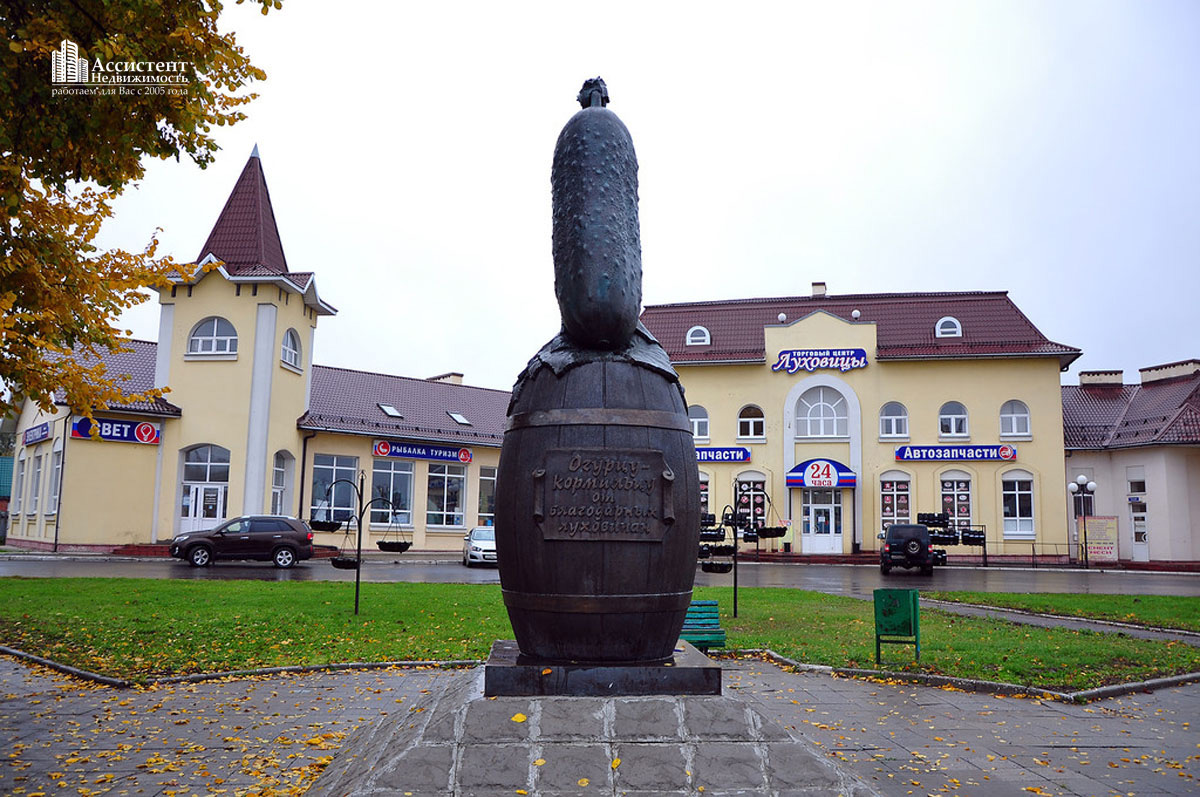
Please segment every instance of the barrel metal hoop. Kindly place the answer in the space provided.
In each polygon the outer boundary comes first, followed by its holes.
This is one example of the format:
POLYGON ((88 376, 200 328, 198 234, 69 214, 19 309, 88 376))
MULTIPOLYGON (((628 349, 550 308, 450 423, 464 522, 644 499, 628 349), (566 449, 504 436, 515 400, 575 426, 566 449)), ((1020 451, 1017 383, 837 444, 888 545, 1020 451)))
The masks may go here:
POLYGON ((674 412, 636 409, 586 408, 570 408, 533 411, 513 414, 508 420, 506 430, 515 430, 529 427, 590 425, 597 426, 624 426, 662 429, 691 432, 691 423, 686 417, 674 412))
POLYGON ((502 590, 504 602, 507 608, 532 611, 578 614, 624 614, 687 611, 692 598, 692 592, 608 595, 562 594, 529 593, 510 590, 502 590))

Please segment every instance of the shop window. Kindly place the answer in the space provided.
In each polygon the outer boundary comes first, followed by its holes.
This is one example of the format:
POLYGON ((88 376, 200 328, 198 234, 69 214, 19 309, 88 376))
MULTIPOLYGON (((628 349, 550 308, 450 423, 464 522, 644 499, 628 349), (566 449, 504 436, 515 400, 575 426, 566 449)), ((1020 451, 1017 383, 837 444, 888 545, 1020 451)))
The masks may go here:
POLYGON ((711 337, 708 329, 698 325, 689 329, 686 335, 685 341, 687 346, 708 345, 711 343, 711 337))
POLYGON ((1010 437, 1017 436, 1022 437, 1031 435, 1030 413, 1027 405, 1018 400, 1009 400, 1002 405, 1000 413, 1000 433, 1002 437, 1010 437))
POLYGON ((209 444, 204 444, 185 450, 183 460, 183 482, 181 486, 179 517, 185 519, 184 529, 209 527, 222 518, 226 517, 228 505, 228 484, 230 472, 230 451, 220 446, 209 444))
POLYGON ((478 524, 485 526, 493 526, 495 522, 495 510, 497 467, 481 467, 479 481, 479 503, 478 524))
POLYGON ((962 327, 960 322, 954 317, 947 316, 940 319, 937 323, 935 329, 935 334, 937 338, 955 337, 962 337, 962 327))
POLYGON ((910 478, 908 474, 897 471, 889 471, 880 476, 881 518, 882 530, 886 530, 889 525, 896 524, 906 524, 911 522, 911 505, 910 478))
POLYGON ((1031 537, 1035 536, 1033 493, 1033 478, 1030 473, 1023 471, 1010 471, 1002 476, 1002 496, 1004 533, 1006 537, 1031 537))
POLYGON ((281 351, 281 362, 296 369, 301 369, 301 352, 299 336, 293 329, 289 329, 284 333, 281 351))
POLYGON ((888 402, 880 409, 880 427, 879 432, 881 438, 909 438, 908 419, 908 414, 904 405, 898 402, 888 402))
POLYGON ((371 505, 370 524, 388 524, 411 525, 414 470, 414 463, 410 461, 376 458, 373 463, 372 484, 372 499, 386 499, 390 504, 379 501, 371 505))
POLYGON ((42 469, 43 456, 39 454, 33 457, 33 463, 30 481, 30 491, 28 509, 28 514, 36 514, 39 509, 40 493, 42 469))
POLYGON ((710 513, 710 507, 709 476, 705 473, 701 472, 699 475, 700 501, 700 511, 702 515, 710 513))
POLYGON ((467 469, 462 465, 450 465, 430 464, 425 522, 431 526, 466 526, 466 518, 463 513, 463 504, 467 494, 467 469))
POLYGON ((802 394, 797 404, 796 417, 796 438, 831 438, 848 436, 848 407, 844 397, 835 389, 824 386, 812 388, 802 394))
POLYGON ((213 445, 201 445, 188 450, 185 454, 184 461, 184 481, 194 483, 226 483, 229 479, 230 452, 222 447, 213 445))
POLYGON ((971 512, 972 502, 970 476, 964 472, 958 471, 950 471, 943 474, 941 480, 941 490, 942 512, 947 515, 952 526, 964 527, 972 525, 972 516, 971 512))
POLYGON ((766 517, 766 506, 765 477, 756 472, 739 475, 736 486, 735 511, 739 513, 749 513, 754 528, 760 528, 765 525, 766 517))
POLYGON ((12 496, 11 513, 14 517, 22 512, 24 489, 24 481, 26 462, 26 457, 24 449, 18 454, 12 488, 12 496))
POLYGON ((706 409, 699 405, 692 405, 688 410, 688 416, 694 437, 707 439, 709 436, 709 417, 706 409))
POLYGON ((55 440, 51 461, 50 474, 50 489, 49 502, 45 512, 50 515, 56 514, 59 506, 63 448, 63 437, 55 440))
POLYGON ((187 351, 189 355, 217 355, 236 354, 238 347, 238 338, 234 327, 227 319, 214 316, 203 320, 194 327, 189 337, 188 347, 187 351))
POLYGON ((356 511, 355 500, 355 482, 358 468, 357 457, 322 454, 315 454, 312 478, 312 518, 319 520, 344 521, 354 516, 356 511))
POLYGON ((967 411, 964 405, 958 402, 946 402, 939 411, 939 434, 943 437, 968 437, 968 418, 967 411))
POLYGON ((292 478, 292 469, 294 458, 286 451, 279 451, 274 455, 272 473, 271 513, 278 515, 288 515, 291 502, 289 498, 292 478))
POLYGON ((750 405, 740 411, 738 417, 738 438, 761 439, 765 437, 765 417, 762 410, 758 406, 750 405))

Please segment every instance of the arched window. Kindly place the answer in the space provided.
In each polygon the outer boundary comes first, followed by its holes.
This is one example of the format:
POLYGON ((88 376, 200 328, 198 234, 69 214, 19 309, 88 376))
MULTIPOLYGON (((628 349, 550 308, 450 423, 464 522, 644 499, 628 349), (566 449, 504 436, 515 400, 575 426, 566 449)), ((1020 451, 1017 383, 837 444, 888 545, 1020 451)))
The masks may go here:
POLYGON ((281 358, 282 362, 297 369, 301 368, 301 352, 299 336, 293 329, 289 329, 284 333, 281 351, 281 358))
POLYGON ((238 343, 237 334, 232 324, 224 318, 213 316, 200 321, 190 333, 187 354, 213 355, 218 354, 233 354, 237 353, 238 343))
POLYGON ((880 422, 879 433, 880 437, 888 437, 905 438, 909 436, 907 411, 903 404, 896 402, 888 402, 880 409, 880 422))
POLYGON ((738 419, 738 438, 765 438, 765 417, 763 412, 758 406, 748 405, 739 412, 738 419))
POLYGON ((11 493, 12 491, 11 515, 15 517, 22 511, 24 488, 24 479, 26 463, 26 456, 23 448, 17 456, 15 473, 12 484, 11 493))
POLYGON ((288 515, 291 502, 290 496, 294 458, 287 450, 281 450, 276 453, 274 457, 272 472, 271 514, 280 515, 288 515))
POLYGON ((810 388, 802 394, 797 404, 796 415, 796 438, 815 438, 844 437, 848 436, 848 408, 845 398, 835 389, 825 386, 810 388))
POLYGON ((706 409, 699 405, 693 405, 688 408, 688 417, 691 424, 693 436, 697 438, 708 438, 710 434, 709 429, 709 417, 706 409))
POLYGON ((228 500, 228 485, 230 473, 230 451, 217 445, 203 444, 183 451, 182 477, 179 510, 179 529, 184 532, 196 531, 213 527, 227 516, 228 500))
POLYGON ((1031 434, 1030 414, 1027 405, 1016 399, 1005 402, 1002 406, 1000 413, 1000 436, 1027 436, 1031 434))
POLYGON ((765 486, 765 475, 757 471, 745 471, 737 476, 735 491, 735 501, 734 508, 737 513, 747 515, 754 529, 763 527, 767 518, 767 508, 765 486))
POLYGON ((938 338, 951 337, 962 337, 962 327, 960 322, 954 317, 947 316, 940 319, 935 326, 935 335, 938 338))
POLYGON ((685 340, 686 345, 690 346, 701 345, 707 345, 711 343, 711 337, 708 329, 703 326, 696 325, 689 329, 686 335, 685 340))
POLYGON ((939 435, 945 437, 968 437, 968 418, 967 411, 964 405, 958 402, 948 402, 943 404, 939 412, 939 435))
POLYGON ((214 445, 201 445, 185 451, 184 462, 184 481, 192 483, 227 483, 229 479, 230 450, 214 445))
POLYGON ((889 470, 882 473, 879 478, 880 482, 881 530, 885 531, 890 524, 906 524, 911 522, 911 478, 909 474, 898 470, 889 470))
POLYGON ((942 512, 946 514, 952 526, 959 527, 972 526, 972 492, 971 477, 969 473, 959 470, 947 470, 940 475, 941 505, 942 512))

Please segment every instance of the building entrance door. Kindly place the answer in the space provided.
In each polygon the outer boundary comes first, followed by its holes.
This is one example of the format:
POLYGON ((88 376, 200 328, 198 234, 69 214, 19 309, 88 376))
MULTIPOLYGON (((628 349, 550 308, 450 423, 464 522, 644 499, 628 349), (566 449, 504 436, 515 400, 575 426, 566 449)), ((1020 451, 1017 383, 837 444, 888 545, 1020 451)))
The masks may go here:
POLYGON ((843 553, 841 489, 811 489, 807 488, 802 490, 802 522, 801 533, 803 553, 822 554, 838 554, 843 553))
POLYGON ((1148 529, 1147 508, 1145 502, 1136 502, 1131 504, 1131 523, 1133 536, 1132 553, 1133 561, 1145 562, 1149 561, 1148 541, 1148 529))
POLYGON ((213 528, 225 519, 227 498, 227 484, 184 484, 183 488, 180 530, 185 533, 213 528))

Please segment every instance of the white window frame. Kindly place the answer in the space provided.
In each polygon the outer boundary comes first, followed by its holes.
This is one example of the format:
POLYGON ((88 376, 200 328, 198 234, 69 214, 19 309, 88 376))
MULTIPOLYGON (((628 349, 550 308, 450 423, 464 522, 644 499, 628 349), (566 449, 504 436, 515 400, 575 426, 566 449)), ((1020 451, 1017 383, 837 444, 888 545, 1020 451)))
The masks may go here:
POLYGON ((33 464, 30 481, 30 496, 28 514, 37 514, 39 510, 40 501, 41 479, 43 467, 43 456, 40 452, 33 456, 33 464))
POLYGON ((207 317, 196 324, 189 333, 186 356, 190 357, 203 358, 236 358, 238 350, 238 338, 235 326, 227 319, 216 315, 207 317), (228 326, 229 334, 220 334, 222 322, 228 326), (211 324, 211 330, 203 328, 211 324))
POLYGON ((765 414, 759 405, 750 404, 741 408, 738 413, 737 424, 737 439, 743 441, 758 441, 765 440, 765 414), (757 415, 747 413, 757 412, 757 415))
POLYGON ((947 401, 939 408, 938 423, 939 438, 969 438, 969 414, 964 404, 957 401, 947 401), (943 427, 948 420, 949 424, 949 432, 943 427), (952 411, 956 407, 961 409, 961 413, 952 411))
POLYGON ((343 521, 353 516, 356 510, 354 486, 358 471, 358 458, 353 456, 316 453, 313 462, 311 513, 313 518, 320 520, 334 520, 343 521), (328 485, 342 479, 347 480, 351 483, 334 485, 327 500, 325 491, 317 490, 317 477, 318 471, 328 476, 328 485))
POLYGON ((697 325, 690 328, 686 334, 685 339, 685 346, 711 345, 711 335, 708 329, 701 325, 697 325))
POLYGON ((688 416, 694 438, 706 441, 710 439, 710 421, 708 412, 702 405, 691 405, 688 409, 688 416))
POLYGON ((11 514, 15 516, 20 514, 24 505, 25 470, 27 462, 25 451, 23 450, 18 453, 12 491, 12 499, 11 514))
POLYGON ((758 529, 765 526, 767 519, 767 507, 766 478, 762 473, 755 471, 749 471, 738 475, 735 484, 735 492, 733 508, 735 512, 746 512, 750 514, 752 528, 758 529), (761 496, 761 501, 755 500, 761 496))
POLYGON ((1032 437, 1031 415, 1027 404, 1017 399, 1012 399, 1003 404, 1000 411, 1000 437, 1009 439, 1016 438, 1027 439, 1032 437))
POLYGON ((945 316, 938 320, 935 326, 935 337, 940 338, 962 337, 962 325, 959 320, 951 316, 945 316))
POLYGON ((910 523, 912 519, 913 502, 913 481, 910 474, 900 471, 888 471, 881 474, 879 478, 879 486, 881 529, 885 531, 887 526, 894 523, 903 524, 910 523), (888 518, 885 506, 885 497, 889 494, 892 498, 892 514, 888 518), (907 496, 907 507, 902 514, 899 509, 899 497, 902 493, 907 496), (897 485, 903 483, 906 487, 902 490, 898 489, 897 485), (885 489, 885 485, 891 485, 891 489, 885 489))
POLYGON ((288 458, 283 451, 277 451, 273 458, 272 469, 271 514, 280 515, 287 515, 288 471, 288 458))
POLYGON ((1003 531, 1005 539, 1032 539, 1036 537, 1035 515, 1036 510, 1033 474, 1022 470, 1012 470, 1001 475, 1003 531), (1027 506, 1022 507, 1022 498, 1027 502, 1027 506), (1022 513, 1027 509, 1027 514, 1022 513))
POLYGON ((301 359, 301 346, 299 336, 294 329, 289 328, 284 334, 281 346, 281 364, 297 371, 302 370, 301 359))
POLYGON ((406 460, 375 458, 373 462, 371 490, 371 498, 385 498, 390 501, 398 493, 404 498, 403 502, 407 509, 396 509, 394 505, 390 508, 380 505, 372 505, 370 511, 370 525, 382 525, 394 523, 407 528, 413 526, 413 501, 415 481, 415 462, 406 460), (375 480, 385 476, 387 483, 387 491, 385 495, 378 495, 379 486, 375 480), (407 492, 396 487, 398 479, 402 482, 404 475, 408 477, 407 492))
POLYGON ((948 515, 952 526, 968 526, 973 525, 974 511, 974 478, 967 472, 955 470, 948 470, 938 476, 938 492, 941 511, 948 515), (966 483, 967 506, 968 512, 964 515, 958 511, 958 495, 964 491, 960 487, 961 481, 966 483), (944 498, 947 494, 945 482, 951 482, 953 486, 949 494, 954 498, 948 508, 944 498))
POLYGON ((466 515, 465 509, 468 499, 466 473, 466 466, 446 463, 430 463, 427 475, 427 498, 426 525, 431 527, 450 528, 464 528, 466 515), (435 495, 432 482, 436 478, 441 478, 445 480, 444 484, 448 487, 451 480, 458 481, 458 500, 455 506, 455 511, 450 511, 451 507, 449 497, 452 491, 443 488, 439 508, 434 508, 435 495))
POLYGON ((891 439, 909 439, 908 411, 904 404, 896 401, 891 401, 884 404, 880 409, 879 422, 879 437, 891 439), (886 414, 890 407, 893 414, 886 414), (898 408, 899 414, 894 411, 898 408))
POLYGON ((481 466, 479 470, 479 496, 478 525, 489 526, 495 526, 495 513, 496 485, 498 468, 490 466, 481 466), (489 493, 492 501, 492 512, 485 511, 484 502, 489 493), (490 484, 490 492, 485 489, 485 484, 490 484))
POLYGON ((56 515, 59 506, 63 449, 63 438, 59 437, 55 441, 53 446, 50 473, 51 482, 49 500, 46 510, 46 515, 56 515))
POLYGON ((834 388, 826 385, 819 385, 805 391, 799 398, 796 405, 795 430, 795 438, 803 440, 826 439, 844 439, 849 437, 849 407, 844 395, 834 388), (814 417, 813 412, 827 406, 832 415, 821 414, 814 417), (835 396, 836 400, 829 402, 826 391, 835 396), (818 434, 812 434, 814 423, 818 428, 818 434), (832 423, 832 433, 827 433, 827 426, 832 423))

